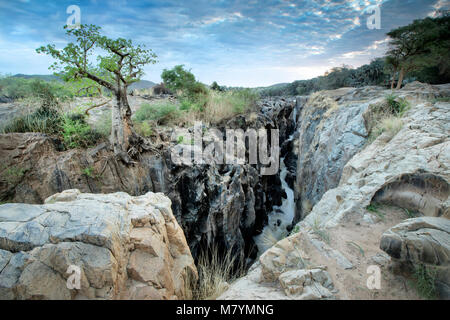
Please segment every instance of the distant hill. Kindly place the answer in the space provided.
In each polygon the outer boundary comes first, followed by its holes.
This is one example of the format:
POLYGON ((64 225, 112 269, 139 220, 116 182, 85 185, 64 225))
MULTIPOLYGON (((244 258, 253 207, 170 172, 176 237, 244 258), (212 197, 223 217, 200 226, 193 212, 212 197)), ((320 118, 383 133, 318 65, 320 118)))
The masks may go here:
POLYGON ((46 81, 62 81, 62 79, 57 76, 53 75, 31 75, 21 74, 18 74, 11 76, 15 78, 34 79, 38 79, 46 81))
POLYGON ((142 80, 134 83, 129 86, 130 91, 131 90, 138 89, 146 89, 154 87, 157 84, 151 81, 146 80, 142 80))
MULTIPOLYGON (((33 79, 38 79, 46 81, 62 81, 62 79, 57 76, 53 75, 33 75, 19 74, 18 74, 11 76, 16 78, 33 79)), ((151 88, 157 84, 153 82, 146 80, 142 80, 134 83, 129 86, 129 91, 136 89, 147 89, 151 88)))

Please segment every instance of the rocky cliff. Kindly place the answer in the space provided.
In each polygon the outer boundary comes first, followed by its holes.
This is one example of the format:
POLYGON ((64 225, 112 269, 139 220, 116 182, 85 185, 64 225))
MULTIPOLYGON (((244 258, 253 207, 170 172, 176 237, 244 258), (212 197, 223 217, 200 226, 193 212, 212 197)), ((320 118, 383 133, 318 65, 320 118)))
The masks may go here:
POLYGON ((5 204, 0 206, 0 299, 181 299, 190 297, 187 282, 197 277, 197 271, 183 232, 172 213, 170 200, 162 194, 149 193, 134 198, 125 193, 101 194, 87 194, 73 188, 46 198, 44 205, 16 204, 5 204))
MULTIPOLYGON (((10 202, 43 203, 44 199, 55 193, 74 188, 91 193, 107 193, 122 191, 134 195, 140 195, 150 191, 164 193, 171 199, 173 212, 184 231, 194 258, 201 249, 215 243, 223 253, 230 250, 242 258, 249 257, 255 258, 256 254, 253 236, 259 233, 267 222, 267 215, 274 205, 279 205, 283 196, 279 174, 271 176, 260 176, 259 167, 254 165, 197 165, 187 166, 174 164, 170 157, 170 148, 177 145, 177 139, 173 137, 173 128, 160 128, 155 150, 141 154, 140 161, 130 166, 126 166, 116 161, 107 144, 103 143, 94 148, 86 150, 75 149, 67 151, 60 151, 58 142, 45 135, 34 133, 0 135, 0 163, 0 198, 10 202)), ((217 128, 225 134, 225 129, 279 129, 279 138, 282 143, 294 132, 296 110, 300 107, 293 98, 262 99, 254 112, 232 118, 219 124, 217 128)), ((292 158, 292 145, 280 143, 282 148, 281 156, 291 156, 291 184, 295 179, 295 158, 292 158)), ((192 133, 195 127, 186 129, 192 133)))
POLYGON ((380 88, 346 89, 314 95, 302 110, 298 125, 298 166, 296 187, 297 197, 297 220, 301 220, 290 235, 265 252, 244 277, 234 283, 219 299, 417 299, 417 291, 410 285, 411 267, 418 264, 437 270, 436 282, 438 293, 442 298, 448 298, 450 260, 448 220, 450 212, 450 170, 450 103, 432 100, 441 96, 448 96, 449 86, 434 86, 411 84, 397 93, 408 100, 412 106, 402 119, 403 127, 392 139, 383 134, 371 143, 367 143, 368 129, 365 114, 389 93, 380 88), (369 288, 367 281, 373 269, 380 268, 380 286, 369 288), (410 269, 398 268, 399 264, 410 269))

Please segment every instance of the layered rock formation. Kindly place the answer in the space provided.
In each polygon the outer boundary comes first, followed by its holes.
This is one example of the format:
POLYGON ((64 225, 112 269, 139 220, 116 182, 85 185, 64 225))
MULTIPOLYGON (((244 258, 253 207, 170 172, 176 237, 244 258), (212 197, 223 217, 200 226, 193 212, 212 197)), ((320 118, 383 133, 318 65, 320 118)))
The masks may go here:
POLYGON ((189 297, 188 281, 197 279, 197 272, 182 230, 172 213, 170 200, 162 194, 148 193, 138 197, 132 197, 125 193, 103 194, 85 194, 76 189, 65 191, 47 198, 44 205, 14 204, 5 204, 0 206, 0 299, 181 299, 189 297))
POLYGON ((443 298, 450 299, 450 220, 446 218, 428 217, 421 217, 419 218, 409 219, 391 228, 382 235, 380 244, 380 248, 390 255, 397 264, 399 268, 412 269, 414 270, 414 266, 421 266, 429 269, 436 273, 436 282, 439 295, 443 298))
MULTIPOLYGON (((172 139, 172 129, 161 129, 155 151, 141 154, 140 161, 130 166, 126 166, 116 161, 106 142, 87 150, 74 149, 60 152, 59 143, 42 134, 32 133, 0 135, 0 163, 0 198, 9 202, 42 203, 46 197, 64 190, 76 188, 83 192, 96 193, 126 192, 132 195, 141 195, 150 191, 165 193, 172 201, 173 213, 184 230, 193 255, 196 256, 203 246, 216 244, 222 252, 230 250, 243 258, 256 256, 253 236, 262 230, 267 220, 267 215, 274 205, 280 205, 282 195, 279 174, 271 176, 261 176, 259 167, 254 165, 198 165, 186 166, 173 164, 169 149, 177 144, 176 139, 172 139)), ((222 123, 218 127, 225 135, 225 129, 279 129, 279 137, 281 142, 285 141, 294 131, 296 117, 299 106, 294 99, 273 98, 260 101, 256 112, 243 116, 238 116, 222 123)), ((282 144, 281 158, 288 155, 291 159, 291 183, 295 176, 295 156, 291 153, 292 144, 282 144)), ((191 133, 193 128, 188 129, 191 133)))
MULTIPOLYGON (((312 124, 306 124, 300 115, 299 164, 307 167, 298 169, 298 218, 302 221, 295 227, 292 235, 280 241, 260 257, 259 262, 250 269, 248 275, 234 282, 219 299, 328 299, 332 298, 351 299, 418 299, 417 293, 403 277, 392 272, 390 268, 391 258, 380 250, 380 240, 384 232, 414 214, 448 219, 449 210, 450 152, 450 103, 429 101, 448 92, 448 86, 420 86, 415 83, 415 87, 406 87, 397 93, 410 102, 412 107, 403 118, 403 128, 390 141, 382 135, 370 145, 363 146, 368 133, 364 134, 364 110, 383 99, 388 92, 378 88, 347 89, 319 94, 312 101, 318 101, 319 108, 312 103, 304 105, 302 115, 314 114, 310 118, 312 124), (303 295, 303 290, 291 290, 286 285, 286 278, 291 283, 310 283, 320 288, 314 295, 303 295), (380 269, 380 287, 373 287, 367 284, 374 266, 380 269), (305 282, 305 274, 312 274, 318 269, 327 271, 333 284, 326 286, 325 276, 316 279, 310 275, 305 282), (354 117, 349 117, 339 125, 333 125, 335 121, 357 111, 354 117), (309 154, 302 156, 301 149, 305 147, 309 154), (357 122, 356 129, 346 125, 357 122), (325 111, 320 108, 324 103, 327 107, 325 111), (333 158, 336 164, 327 165, 333 158), (339 144, 343 140, 347 140, 347 144, 339 144), (352 108, 355 103, 361 106, 352 108), (307 130, 308 126, 316 129, 307 130)), ((443 248, 434 252, 446 252, 448 233, 439 239, 443 248)), ((433 252, 428 249, 420 249, 424 252, 433 252)))

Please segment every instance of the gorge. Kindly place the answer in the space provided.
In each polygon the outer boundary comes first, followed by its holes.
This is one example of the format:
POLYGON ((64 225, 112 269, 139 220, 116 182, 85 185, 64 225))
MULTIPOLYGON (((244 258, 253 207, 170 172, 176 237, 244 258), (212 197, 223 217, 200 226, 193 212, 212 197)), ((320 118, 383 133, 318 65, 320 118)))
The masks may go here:
POLYGON ((279 129, 280 167, 276 175, 261 175, 260 165, 208 164, 188 166, 171 162, 170 149, 179 144, 170 127, 159 127, 154 150, 142 153, 139 161, 130 166, 115 160, 106 142, 89 149, 58 150, 58 141, 42 133, 9 133, 0 135, 0 161, 3 165, 0 196, 10 202, 0 206, 0 297, 5 298, 54 298, 54 290, 63 287, 68 260, 84 261, 84 289, 74 294, 68 291, 63 298, 138 298, 181 299, 189 297, 183 288, 189 277, 196 277, 194 262, 207 247, 217 246, 221 255, 230 252, 249 266, 248 274, 231 284, 220 299, 322 299, 367 297, 374 293, 365 287, 366 266, 374 264, 380 266, 390 279, 378 293, 378 298, 415 298, 414 290, 403 292, 403 284, 387 265, 419 261, 439 268, 437 283, 441 297, 449 297, 449 219, 450 103, 436 100, 450 95, 450 85, 428 85, 415 82, 396 92, 399 98, 407 100, 411 107, 401 119, 402 127, 391 137, 387 131, 374 138, 374 115, 391 91, 381 87, 344 88, 316 93, 309 96, 264 98, 258 102, 256 109, 223 121, 215 127, 224 133, 226 129, 279 129), (89 257, 92 251, 103 250, 103 266, 95 266, 79 257, 89 257), (51 284, 43 290, 38 288, 31 270, 39 270, 51 284), (407 233, 421 229, 434 231, 433 239, 407 233), (100 283, 95 282, 95 272, 109 275, 100 283), (414 257, 402 252, 413 248, 419 251, 414 257), (157 271, 148 272, 144 265, 158 266, 157 271), (414 212, 418 217, 408 220, 405 212, 414 212), (21 174, 8 174, 7 168, 15 168, 21 174), (398 227, 399 223, 415 225, 414 229, 408 226, 398 227), (91 201, 81 205, 80 198, 91 201), (368 210, 376 205, 383 209, 368 210), (73 245, 79 251, 69 251, 73 245), (43 231, 48 237, 38 236, 43 231), (109 205, 116 209, 101 208, 109 205))

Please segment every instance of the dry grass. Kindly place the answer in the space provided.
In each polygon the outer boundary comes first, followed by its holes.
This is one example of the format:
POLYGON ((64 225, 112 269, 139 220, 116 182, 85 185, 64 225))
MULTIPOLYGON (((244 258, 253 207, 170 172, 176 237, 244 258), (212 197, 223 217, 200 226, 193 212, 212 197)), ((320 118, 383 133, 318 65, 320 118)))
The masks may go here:
POLYGON ((191 281, 190 286, 191 295, 188 299, 201 300, 213 300, 220 296, 228 287, 228 283, 229 283, 242 276, 245 272, 244 263, 238 257, 233 254, 231 250, 226 253, 225 256, 221 255, 216 245, 208 250, 201 253, 198 259, 197 265, 198 277, 198 281, 191 281))
POLYGON ((385 142, 389 142, 402 128, 403 127, 403 123, 402 119, 398 117, 393 115, 389 115, 382 119, 381 120, 375 127, 372 132, 371 139, 375 139, 379 136, 383 134, 383 139, 385 142))
POLYGON ((208 94, 206 106, 204 110, 201 114, 201 119, 211 123, 217 123, 223 120, 229 119, 239 114, 245 113, 250 110, 256 105, 257 95, 249 90, 223 92, 219 92, 210 90, 208 94))
POLYGON ((339 106, 335 100, 327 96, 323 91, 318 91, 320 92, 313 93, 310 97, 307 104, 312 113, 315 109, 319 108, 323 109, 323 108, 327 109, 326 114, 325 112, 325 117, 329 117, 332 113, 339 109, 339 106))

